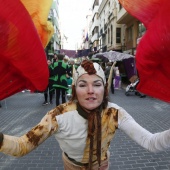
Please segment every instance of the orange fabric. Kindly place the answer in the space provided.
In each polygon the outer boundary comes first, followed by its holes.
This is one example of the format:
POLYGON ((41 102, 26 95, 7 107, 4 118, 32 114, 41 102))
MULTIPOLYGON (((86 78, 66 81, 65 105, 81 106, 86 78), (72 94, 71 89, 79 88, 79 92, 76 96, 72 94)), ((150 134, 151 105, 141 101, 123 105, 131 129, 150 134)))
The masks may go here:
POLYGON ((10 96, 24 89, 29 89, 32 91, 38 90, 42 91, 46 89, 48 82, 49 73, 44 48, 47 40, 43 41, 47 38, 38 38, 41 37, 48 37, 44 31, 37 31, 38 25, 36 30, 35 24, 31 18, 30 15, 20 0, 0 0, 1 5, 0 6, 0 39, 1 37, 0 46, 0 100, 10 96), (40 36, 41 33, 45 35, 40 36), (41 44, 44 42, 44 45, 41 44))
POLYGON ((54 32, 54 28, 51 22, 48 21, 48 14, 50 10, 53 0, 21 0, 21 1, 29 13, 31 17, 38 32, 40 38, 44 48, 45 47, 48 45, 48 43, 54 32))
POLYGON ((169 46, 170 42, 170 22, 169 18, 170 12, 170 0, 130 0, 132 1, 126 0, 119 0, 127 11, 142 22, 143 22, 147 29, 146 33, 142 38, 137 48, 136 59, 136 65, 140 80, 138 85, 137 90, 148 95, 159 99, 170 103, 170 58, 169 59, 170 50, 169 46))

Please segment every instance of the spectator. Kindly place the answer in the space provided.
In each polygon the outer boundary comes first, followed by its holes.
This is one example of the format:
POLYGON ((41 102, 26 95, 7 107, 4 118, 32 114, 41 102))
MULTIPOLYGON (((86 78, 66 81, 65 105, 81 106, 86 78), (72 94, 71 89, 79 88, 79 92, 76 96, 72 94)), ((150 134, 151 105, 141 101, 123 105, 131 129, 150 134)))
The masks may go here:
POLYGON ((66 54, 63 59, 63 60, 67 65, 69 62, 69 58, 66 54))
POLYGON ((67 64, 63 61, 64 57, 64 55, 60 54, 58 54, 57 57, 58 57, 58 61, 54 63, 54 67, 53 74, 55 77, 55 78, 53 86, 56 90, 56 105, 57 107, 60 103, 60 96, 63 104, 64 103, 66 102, 66 92, 68 89, 67 78, 66 76, 68 72, 68 64, 67 64))
POLYGON ((73 68, 75 64, 74 60, 72 59, 69 60, 68 69, 68 73, 69 77, 73 77, 73 68))
POLYGON ((49 78, 49 83, 46 90, 44 92, 44 99, 45 99, 42 105, 44 106, 49 104, 53 104, 52 100, 54 91, 53 85, 54 81, 54 77, 52 73, 53 71, 53 66, 51 61, 49 60, 47 60, 47 62, 49 70, 49 75, 50 73, 49 78), (49 98, 49 103, 48 100, 48 96, 49 98))
POLYGON ((57 54, 55 52, 54 55, 52 59, 52 63, 54 64, 57 60, 58 62, 57 54))

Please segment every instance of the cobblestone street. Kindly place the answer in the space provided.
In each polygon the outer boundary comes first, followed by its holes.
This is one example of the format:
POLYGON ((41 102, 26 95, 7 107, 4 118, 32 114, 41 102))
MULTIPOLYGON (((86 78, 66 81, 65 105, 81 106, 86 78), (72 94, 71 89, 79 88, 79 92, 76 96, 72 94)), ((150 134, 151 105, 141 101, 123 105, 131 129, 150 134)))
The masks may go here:
MULTIPOLYGON (((12 135, 19 136, 30 130, 30 128, 37 124, 46 113, 49 110, 56 106, 53 101, 53 105, 42 106, 44 99, 43 93, 33 93, 27 92, 23 93, 21 92, 10 97, 2 101, 2 108, 0 108, 0 131, 6 134, 12 135)), ((112 142, 110 148, 111 155, 110 160, 110 170, 170 170, 170 151, 161 152, 156 154, 155 153, 151 153, 142 148, 135 143, 127 136, 119 130, 117 130, 115 137, 112 142)), ((122 88, 121 90, 115 90, 115 94, 110 94, 110 101, 114 102, 121 106, 125 109, 133 116, 136 121, 148 130, 154 133, 168 129, 170 126, 170 105, 161 101, 154 99, 150 97, 142 98, 134 95, 126 96, 125 92, 122 88)), ((21 158, 14 158, 0 153, 0 170, 63 170, 63 166, 61 156, 61 151, 59 146, 54 137, 52 136, 36 149, 29 154, 21 158)))

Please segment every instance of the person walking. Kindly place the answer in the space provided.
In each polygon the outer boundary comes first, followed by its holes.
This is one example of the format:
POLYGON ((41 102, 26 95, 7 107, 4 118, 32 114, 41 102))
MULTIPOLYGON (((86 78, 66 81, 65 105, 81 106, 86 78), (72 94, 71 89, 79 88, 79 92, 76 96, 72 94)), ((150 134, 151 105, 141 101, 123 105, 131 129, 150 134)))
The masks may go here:
POLYGON ((121 130, 139 145, 152 152, 159 152, 170 148, 170 129, 160 132, 154 134, 139 125, 134 119, 126 110, 114 103, 109 102, 108 97, 108 85, 106 81, 104 72, 99 64, 84 60, 77 69, 74 75, 74 83, 72 93, 72 97, 69 102, 59 105, 48 112, 37 125, 34 126, 31 130, 19 137, 8 135, 1 132, 0 135, 0 152, 10 155, 18 157, 24 156, 36 148, 52 135, 54 135, 62 150, 63 165, 65 170, 109 170, 109 147, 117 129, 121 130))
POLYGON ((53 86, 54 82, 53 70, 53 66, 51 60, 47 60, 47 62, 49 70, 49 83, 45 91, 44 92, 44 101, 42 105, 44 106, 49 104, 53 104, 52 100, 53 98, 54 90, 53 86), (48 99, 49 97, 49 101, 48 103, 48 99))
POLYGON ((75 64, 74 59, 70 59, 69 61, 68 68, 68 75, 69 77, 73 77, 73 66, 75 69, 75 64))
POLYGON ((57 107, 60 103, 60 99, 61 97, 62 103, 65 103, 66 101, 66 92, 68 89, 67 79, 68 69, 68 64, 67 64, 63 61, 64 57, 64 55, 60 54, 57 55, 58 61, 53 64, 53 75, 55 78, 54 77, 54 82, 53 87, 55 88, 56 94, 56 105, 57 107))

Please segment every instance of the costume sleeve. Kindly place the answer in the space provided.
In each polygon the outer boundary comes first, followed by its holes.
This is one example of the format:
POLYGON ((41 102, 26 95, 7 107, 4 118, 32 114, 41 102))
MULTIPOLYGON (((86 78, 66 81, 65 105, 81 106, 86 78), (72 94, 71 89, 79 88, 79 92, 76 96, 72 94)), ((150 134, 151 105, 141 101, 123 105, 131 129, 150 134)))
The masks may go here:
POLYGON ((170 130, 162 131, 163 132, 153 134, 148 131, 144 128, 139 125, 125 110, 121 108, 119 111, 118 116, 118 128, 125 132, 130 138, 139 144, 139 145, 152 152, 156 152, 165 150, 166 149, 170 148, 170 130))
POLYGON ((28 132, 22 136, 20 137, 11 136, 7 135, 4 135, 4 139, 3 140, 2 145, 0 145, 0 152, 2 152, 9 155, 19 157, 26 155, 38 146, 49 137, 58 129, 58 125, 56 120, 55 117, 55 110, 51 110, 53 111, 48 112, 42 119, 39 124, 38 124, 28 132))

